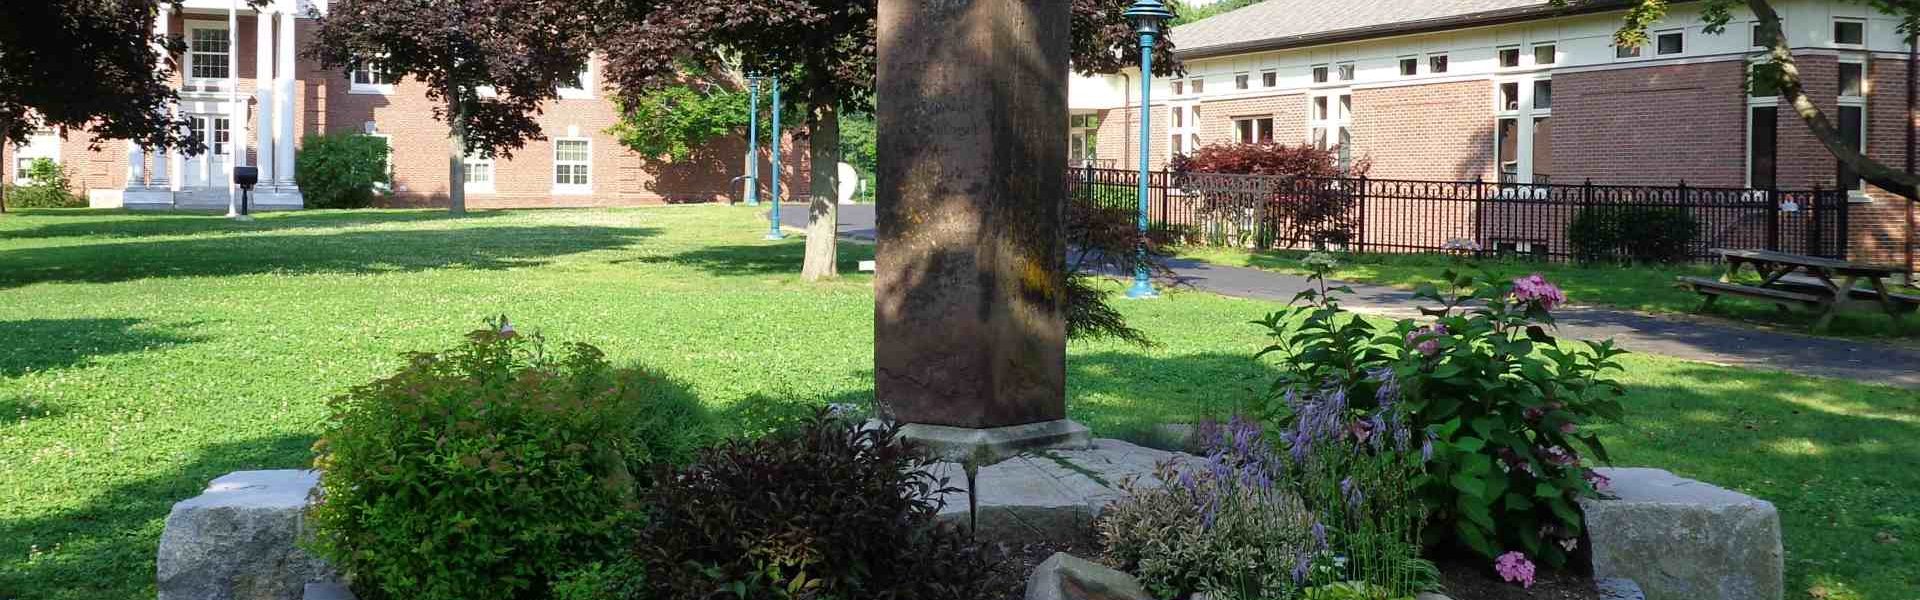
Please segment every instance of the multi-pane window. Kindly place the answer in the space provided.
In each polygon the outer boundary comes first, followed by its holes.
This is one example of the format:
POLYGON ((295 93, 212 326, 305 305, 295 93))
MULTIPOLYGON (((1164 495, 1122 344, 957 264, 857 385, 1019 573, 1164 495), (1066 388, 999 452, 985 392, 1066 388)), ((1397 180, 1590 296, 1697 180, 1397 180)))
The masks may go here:
POLYGON ((1839 95, 1843 97, 1861 97, 1865 95, 1865 63, 1847 62, 1842 62, 1838 64, 1839 84, 1839 95))
POLYGON ((1657 33, 1655 39, 1656 55, 1663 56, 1681 54, 1685 52, 1685 37, 1683 32, 1679 31, 1657 33))
POLYGON ((1189 86, 1193 94, 1204 94, 1204 79, 1192 79, 1189 86))
POLYGON ((1414 57, 1404 57, 1399 59, 1399 73, 1403 76, 1413 76, 1417 74, 1418 68, 1418 59, 1414 57))
POLYGON ((1640 46, 1616 46, 1616 58, 1621 59, 1625 59, 1638 58, 1642 56, 1642 50, 1640 46))
POLYGON ((17 145, 13 148, 14 176, 16 184, 30 184, 29 177, 30 171, 35 161, 44 160, 59 162, 59 137, 56 130, 49 128, 34 131, 28 138, 25 144, 17 145))
POLYGON ((1834 43, 1839 45, 1858 46, 1864 46, 1866 42, 1865 37, 1865 21, 1850 19, 1837 19, 1834 23, 1834 43))
POLYGON ((1256 118, 1244 118, 1235 120, 1236 133, 1238 141, 1243 144, 1268 143, 1273 143, 1274 119, 1270 117, 1260 117, 1256 118))
POLYGON ((1550 110, 1552 106, 1552 81, 1548 79, 1541 79, 1533 82, 1533 94, 1532 105, 1535 110, 1550 110))
POLYGON ((469 190, 489 190, 493 188, 495 183, 495 165, 494 160, 474 155, 469 155, 463 160, 465 169, 464 182, 469 190))
POLYGON ((1176 105, 1171 107, 1173 125, 1169 131, 1169 149, 1174 154, 1188 154, 1198 149, 1200 142, 1200 138, 1198 134, 1198 125, 1200 121, 1200 107, 1196 105, 1176 105))
MULTIPOLYGON (((1864 152, 1865 116, 1865 106, 1844 104, 1839 106, 1837 123, 1842 143, 1856 152, 1864 152)), ((1851 191, 1864 191, 1863 178, 1844 163, 1840 163, 1838 177, 1839 186, 1843 189, 1851 191)))
POLYGON ((1778 115, 1779 108, 1775 105, 1749 106, 1749 142, 1748 179, 1749 187, 1759 189, 1772 189, 1777 183, 1778 115))
POLYGON ((1266 71, 1261 74, 1262 78, 1262 86, 1268 88, 1272 88, 1277 86, 1277 71, 1266 71))
POLYGON ((571 78, 561 82, 557 91, 562 98, 591 98, 591 93, 589 87, 591 79, 591 67, 582 69, 571 78))
MULTIPOLYGON (((1498 104, 1496 108, 1495 134, 1496 158, 1499 181, 1503 184, 1544 184, 1550 181, 1552 169, 1551 79, 1535 78, 1497 83, 1498 104)), ((1513 193, 1527 193, 1526 189, 1514 188, 1513 193)))
POLYGON ((1325 83, 1329 81, 1329 67, 1325 65, 1318 65, 1311 68, 1312 81, 1315 83, 1325 83))
POLYGON ((209 28, 192 28, 189 43, 188 61, 190 65, 189 77, 196 79, 225 79, 230 76, 231 58, 231 48, 226 28, 209 28))
POLYGON ((1356 74, 1356 67, 1354 63, 1344 63, 1337 66, 1338 77, 1340 81, 1354 81, 1356 74))
POLYGON ((1235 88, 1238 90, 1246 90, 1251 88, 1251 78, 1248 73, 1235 74, 1235 88))
POLYGON ((230 119, 225 117, 192 117, 189 122, 189 132, 193 137, 202 141, 210 150, 211 154, 223 156, 233 154, 230 147, 231 137, 230 119))
POLYGON ((1533 47, 1534 61, 1536 65, 1552 65, 1557 63, 1557 45, 1549 43, 1547 44, 1538 44, 1533 47))
POLYGON ((1184 81, 1179 80, 1171 81, 1171 93, 1176 96, 1184 94, 1184 81))
POLYGON ((1517 111, 1520 107, 1520 84, 1517 82, 1508 82, 1499 84, 1498 88, 1500 96, 1499 105, 1501 111, 1517 111))
POLYGON ((563 189, 584 189, 590 186, 591 141, 584 139, 556 139, 555 144, 555 187, 563 189))
POLYGON ((396 78, 386 71, 384 64, 380 61, 371 59, 356 63, 351 73, 351 89, 364 91, 369 90, 389 91, 396 78))
POLYGON ((1339 166, 1343 170, 1351 163, 1353 138, 1351 128, 1353 107, 1351 95, 1343 90, 1339 92, 1313 96, 1310 117, 1310 143, 1316 148, 1324 150, 1333 149, 1338 151, 1339 166))
POLYGON ((1497 50, 1497 56, 1498 66, 1504 68, 1512 68, 1520 66, 1521 51, 1519 47, 1506 47, 1497 50))
POLYGON ((1429 73, 1437 74, 1448 73, 1449 61, 1448 55, 1442 54, 1430 55, 1428 59, 1429 65, 1429 73))

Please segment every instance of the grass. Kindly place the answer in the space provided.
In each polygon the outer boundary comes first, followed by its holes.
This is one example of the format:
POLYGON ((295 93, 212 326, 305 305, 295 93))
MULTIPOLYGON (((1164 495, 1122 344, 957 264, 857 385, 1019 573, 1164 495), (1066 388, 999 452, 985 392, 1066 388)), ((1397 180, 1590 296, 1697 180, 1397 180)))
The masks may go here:
MULTIPOLYGON (((484 212, 457 221, 433 212, 311 212, 265 215, 250 224, 197 215, 34 210, 0 218, 0 600, 152 598, 155 548, 168 508, 229 470, 305 467, 328 397, 399 367, 401 351, 445 348, 491 315, 508 314, 524 329, 600 345, 618 362, 641 361, 677 375, 715 409, 751 402, 871 402, 872 281, 852 268, 872 247, 842 245, 844 279, 816 285, 796 277, 805 241, 764 242, 758 212, 740 207, 681 207, 624 210, 484 212)), ((1779 505, 1785 522, 1790 598, 1817 587, 1832 598, 1908 600, 1920 582, 1920 451, 1920 392, 1711 366, 1637 355, 1628 358, 1629 422, 1602 430, 1622 464, 1658 466, 1757 495, 1779 505)), ((1251 356, 1266 342, 1250 321, 1278 305, 1197 293, 1174 293, 1164 300, 1120 303, 1119 309, 1161 344, 1148 350, 1116 343, 1074 343, 1070 349, 1069 413, 1103 436, 1139 437, 1157 423, 1226 415, 1257 400, 1275 371, 1251 356)))
MULTIPOLYGON (((1595 266, 1516 259, 1480 260, 1465 268, 1483 268, 1509 278, 1538 272, 1561 287, 1574 303, 1619 308, 1657 314, 1697 314, 1701 304, 1701 296, 1673 286, 1676 276, 1719 277, 1717 267, 1696 264, 1656 266, 1595 266)), ((1447 256, 1432 254, 1341 254, 1341 265, 1332 276, 1347 281, 1411 289, 1423 283, 1437 283, 1443 270, 1464 268, 1461 261, 1447 256)), ((1301 275, 1308 272, 1298 264, 1306 252, 1285 250, 1258 251, 1213 247, 1181 248, 1180 256, 1213 263, 1301 275)), ((1813 315, 1802 311, 1782 312, 1771 304, 1727 296, 1705 314, 1756 325, 1776 326, 1804 332, 1813 321, 1813 315)), ((1909 317, 1902 327, 1884 313, 1852 310, 1837 314, 1828 335, 1868 338, 1920 338, 1920 318, 1909 317)), ((1743 271, 1742 278, 1758 283, 1758 277, 1751 270, 1743 271)), ((1920 293, 1908 287, 1906 293, 1920 293)))

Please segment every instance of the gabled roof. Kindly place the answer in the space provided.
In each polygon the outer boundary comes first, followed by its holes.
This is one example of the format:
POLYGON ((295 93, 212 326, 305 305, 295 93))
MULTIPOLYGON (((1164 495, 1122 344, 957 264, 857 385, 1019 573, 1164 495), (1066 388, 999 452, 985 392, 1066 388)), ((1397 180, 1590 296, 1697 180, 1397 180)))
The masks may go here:
POLYGON ((1555 8, 1546 0, 1268 0, 1175 28, 1170 35, 1181 58, 1197 58, 1322 44, 1384 36, 1505 23, 1620 8, 1630 0, 1572 0, 1569 7, 1555 8))

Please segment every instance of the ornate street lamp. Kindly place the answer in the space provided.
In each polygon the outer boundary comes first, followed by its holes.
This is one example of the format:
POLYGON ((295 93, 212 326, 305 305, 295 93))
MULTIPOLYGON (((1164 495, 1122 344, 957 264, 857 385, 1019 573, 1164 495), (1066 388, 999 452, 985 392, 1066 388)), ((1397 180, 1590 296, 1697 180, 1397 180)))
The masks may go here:
POLYGON ((1152 54, 1166 22, 1176 16, 1166 4, 1158 0, 1136 0, 1123 14, 1132 22, 1139 37, 1141 73, 1140 155, 1137 192, 1138 196, 1137 219, 1139 238, 1136 245, 1137 261, 1133 283, 1125 297, 1136 299, 1154 298, 1158 296, 1151 283, 1146 259, 1149 224, 1149 204, 1151 125, 1150 117, 1152 73, 1152 54))

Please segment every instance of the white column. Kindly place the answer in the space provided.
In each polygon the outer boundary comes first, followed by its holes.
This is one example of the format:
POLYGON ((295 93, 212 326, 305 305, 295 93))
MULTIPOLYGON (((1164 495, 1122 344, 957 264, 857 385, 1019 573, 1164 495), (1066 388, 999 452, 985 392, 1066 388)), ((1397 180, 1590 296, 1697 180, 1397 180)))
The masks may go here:
POLYGON ((238 189, 233 183, 232 173, 234 168, 245 163, 247 138, 245 123, 247 107, 239 95, 239 51, 238 14, 240 0, 231 0, 229 9, 228 48, 229 75, 228 79, 229 155, 226 172, 223 178, 229 191, 229 207, 228 216, 238 216, 238 189))
POLYGON ((128 148, 127 179, 124 190, 140 189, 145 187, 144 167, 145 159, 142 147, 136 142, 130 140, 126 143, 128 148))
MULTIPOLYGON (((176 147, 161 148, 153 158, 153 166, 150 184, 152 188, 173 190, 174 182, 170 181, 169 175, 180 171, 176 161, 181 159, 176 147)), ((168 3, 158 3, 158 16, 155 27, 156 34, 161 37, 167 36, 170 28, 170 12, 168 3)), ((167 67, 168 53, 164 50, 160 50, 155 69, 164 71, 167 67)), ((162 109, 168 117, 177 117, 177 106, 171 105, 162 109)))
POLYGON ((269 187, 273 179, 272 171, 275 164, 273 157, 275 146, 273 137, 275 112, 277 105, 274 101, 275 73, 274 58, 276 49, 273 34, 274 15, 270 14, 271 6, 256 11, 256 77, 255 82, 257 102, 255 114, 258 118, 257 133, 255 137, 259 182, 269 187))
POLYGON ((275 111, 275 137, 276 149, 274 155, 277 164, 274 171, 277 186, 286 189, 294 188, 295 162, 295 138, 294 77, 296 66, 295 48, 297 27, 294 12, 290 6, 283 6, 279 14, 279 64, 275 86, 275 98, 277 105, 275 111))

